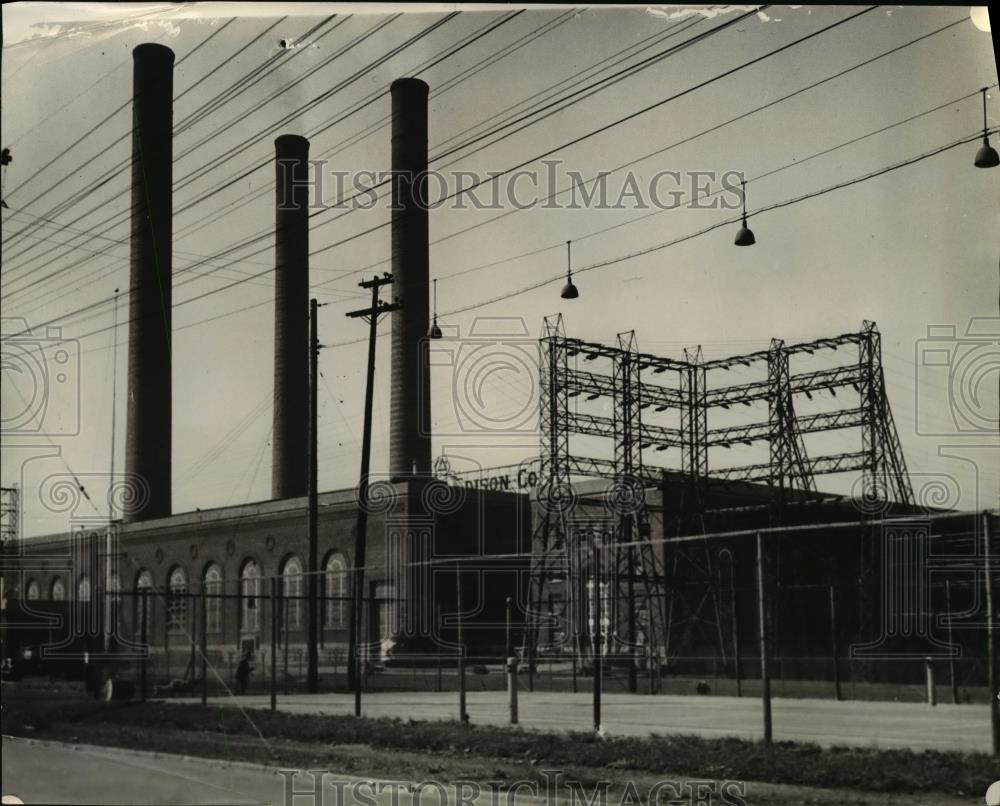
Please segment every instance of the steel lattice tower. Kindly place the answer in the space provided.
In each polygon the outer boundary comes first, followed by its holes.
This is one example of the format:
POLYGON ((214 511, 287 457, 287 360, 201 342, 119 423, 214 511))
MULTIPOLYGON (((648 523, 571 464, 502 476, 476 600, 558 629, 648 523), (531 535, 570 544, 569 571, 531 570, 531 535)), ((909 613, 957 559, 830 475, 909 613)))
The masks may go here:
POLYGON ((20 491, 16 486, 0 488, 0 547, 8 549, 16 545, 19 537, 20 505, 20 491))
POLYGON ((690 541, 672 546, 667 532, 688 536, 705 535, 706 496, 718 482, 757 482, 772 487, 775 516, 780 519, 787 497, 805 500, 818 496, 815 475, 860 472, 863 510, 877 511, 890 503, 913 504, 913 493, 885 389, 880 337, 874 323, 866 321, 858 332, 789 345, 775 338, 766 350, 706 361, 700 348, 685 351, 682 361, 640 352, 633 332, 621 334, 613 347, 566 337, 561 316, 546 319, 540 346, 540 389, 541 475, 529 586, 528 651, 532 651, 545 621, 541 606, 547 585, 563 583, 574 637, 585 619, 579 580, 583 565, 575 536, 591 528, 578 526, 589 518, 577 504, 571 478, 596 477, 613 481, 604 503, 614 523, 613 573, 627 611, 614 613, 621 646, 634 642, 634 618, 641 601, 650 619, 650 641, 669 650, 670 636, 676 629, 708 629, 725 659, 725 646, 719 616, 716 569, 706 542, 690 541), (644 463, 643 448, 679 449, 683 495, 675 513, 676 529, 668 529, 667 474, 677 472, 644 463), (803 435, 860 429, 862 449, 810 457, 803 435), (768 462, 709 468, 709 449, 767 443, 768 462), (855 389, 859 403, 805 415, 797 413, 794 399, 847 388, 855 389), (650 533, 645 491, 661 487, 664 493, 664 546, 661 559, 647 540, 650 533), (826 368, 794 371, 792 362, 824 350, 833 351, 856 344, 858 359, 826 368), (759 403, 767 405, 766 419, 713 428, 713 412, 759 403), (613 441, 612 459, 583 456, 569 450, 573 434, 602 437, 613 441), (737 365, 766 370, 764 379, 732 384, 709 383, 737 365), (610 401, 612 417, 579 411, 570 401, 579 398, 610 401), (679 417, 679 429, 647 422, 642 411, 652 408, 654 412, 674 411, 679 417), (579 364, 610 361, 610 373, 584 369, 579 364), (685 592, 698 586, 697 596, 685 592), (623 639, 620 627, 629 623, 623 639), (655 382, 663 375, 672 382, 655 382))

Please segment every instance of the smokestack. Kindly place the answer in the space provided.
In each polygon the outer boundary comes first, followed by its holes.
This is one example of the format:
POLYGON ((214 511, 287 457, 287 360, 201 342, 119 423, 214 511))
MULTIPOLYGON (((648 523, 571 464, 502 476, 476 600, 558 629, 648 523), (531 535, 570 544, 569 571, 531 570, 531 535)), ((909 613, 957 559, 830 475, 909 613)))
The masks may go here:
POLYGON ((416 78, 403 78, 392 82, 392 170, 394 175, 391 229, 393 292, 404 307, 391 314, 392 344, 391 362, 390 473, 392 478, 406 477, 414 473, 429 474, 431 470, 430 415, 430 378, 427 358, 429 315, 429 250, 428 217, 424 187, 417 184, 427 171, 427 116, 428 84, 416 78))
POLYGON ((143 479, 148 487, 149 497, 135 496, 123 506, 123 518, 129 522, 171 515, 171 477, 172 395, 171 370, 172 284, 172 113, 174 52, 159 44, 142 44, 133 49, 133 101, 130 304, 126 454, 126 473, 143 479))
POLYGON ((279 499, 305 496, 307 492, 308 409, 308 307, 309 277, 308 162, 309 140, 297 135, 283 135, 276 138, 275 315, 272 498, 279 499))

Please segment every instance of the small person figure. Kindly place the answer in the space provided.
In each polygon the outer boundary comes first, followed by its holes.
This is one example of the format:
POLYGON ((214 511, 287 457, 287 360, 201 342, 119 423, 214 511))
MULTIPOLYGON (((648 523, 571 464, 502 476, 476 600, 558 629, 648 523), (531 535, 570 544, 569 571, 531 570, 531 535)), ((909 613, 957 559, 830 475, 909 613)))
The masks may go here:
POLYGON ((248 686, 250 675, 254 668, 250 663, 251 657, 251 653, 247 650, 243 655, 238 665, 236 670, 237 694, 244 694, 248 686))
POLYGON ((707 682, 703 679, 697 683, 696 688, 696 692, 700 695, 706 695, 711 692, 711 688, 707 682))

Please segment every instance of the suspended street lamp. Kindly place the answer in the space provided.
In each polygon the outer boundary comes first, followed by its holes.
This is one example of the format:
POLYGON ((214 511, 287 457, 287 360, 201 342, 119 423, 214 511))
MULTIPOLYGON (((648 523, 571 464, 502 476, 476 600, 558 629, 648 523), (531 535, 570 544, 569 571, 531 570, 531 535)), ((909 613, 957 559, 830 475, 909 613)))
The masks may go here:
POLYGON ((734 242, 736 246, 750 246, 755 244, 756 240, 754 234, 747 224, 745 181, 741 179, 742 193, 742 224, 736 235, 734 242))
POLYGON ((571 242, 567 240, 567 280, 561 291, 561 299, 574 299, 578 298, 579 294, 578 290, 572 281, 571 266, 571 242))
POLYGON ((433 281, 433 319, 432 324, 427 334, 430 339, 441 339, 443 335, 437 321, 437 294, 436 289, 437 277, 433 281))
POLYGON ((987 113, 986 104, 986 95, 988 88, 985 87, 981 89, 983 104, 983 119, 984 123, 983 144, 977 152, 974 163, 977 168, 991 168, 1000 165, 1000 156, 996 150, 990 145, 988 135, 987 113))

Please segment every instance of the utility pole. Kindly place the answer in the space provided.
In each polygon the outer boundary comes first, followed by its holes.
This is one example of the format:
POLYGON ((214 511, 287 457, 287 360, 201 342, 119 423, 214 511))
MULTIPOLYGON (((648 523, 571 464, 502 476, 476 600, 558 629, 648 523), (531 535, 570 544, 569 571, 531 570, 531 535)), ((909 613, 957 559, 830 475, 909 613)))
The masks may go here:
POLYGON ((833 674, 835 698, 838 702, 842 700, 842 691, 839 666, 839 648, 837 632, 836 605, 836 594, 834 585, 830 584, 828 590, 829 598, 830 620, 830 636, 833 674))
POLYGON ((318 544, 318 483, 317 479, 318 429, 317 396, 318 384, 318 354, 321 346, 318 340, 317 312, 319 305, 314 297, 310 302, 309 367, 308 436, 308 510, 307 519, 308 541, 308 648, 307 679, 309 693, 318 693, 318 620, 319 616, 318 597, 319 593, 318 544))
POLYGON ((348 675, 355 694, 355 716, 361 716, 361 686, 359 663, 359 640, 363 590, 368 509, 368 495, 372 426, 372 415, 374 383, 375 351, 378 319, 381 315, 402 309, 402 304, 397 302, 387 303, 379 301, 379 288, 393 282, 393 277, 389 272, 360 283, 359 287, 372 290, 371 308, 355 310, 345 315, 350 318, 361 318, 369 324, 369 341, 360 478, 358 488, 358 505, 353 566, 349 642, 348 675))
POLYGON ((950 580, 945 579, 945 612, 947 635, 947 639, 949 647, 949 654, 948 658, 952 703, 958 705, 959 701, 955 663, 955 656, 953 653, 954 643, 954 639, 952 623, 952 604, 950 580))
POLYGON ((735 558, 731 556, 730 563, 730 598, 733 645, 734 673, 736 688, 736 697, 742 697, 742 690, 741 650, 739 636, 739 620, 737 606, 737 596, 735 584, 735 558))
POLYGON ((1000 701, 1000 682, 998 678, 997 650, 995 635, 995 612, 989 513, 985 510, 982 514, 984 561, 985 577, 984 581, 985 593, 987 653, 987 665, 992 743, 993 755, 1000 755, 1000 701))
POLYGON ((763 712, 763 740, 765 744, 771 744, 772 736, 771 683, 768 662, 769 643, 768 628, 767 569, 764 543, 761 533, 757 532, 756 537, 757 557, 757 572, 760 668, 763 712))
POLYGON ((104 606, 104 652, 109 653, 111 649, 112 630, 117 628, 117 624, 112 625, 112 615, 115 605, 114 598, 118 592, 112 590, 112 581, 113 565, 112 552, 117 546, 117 536, 114 532, 115 528, 116 511, 114 506, 115 492, 116 418, 117 405, 118 333, 118 302, 119 288, 114 288, 114 311, 112 335, 113 346, 112 363, 111 414, 110 460, 108 503, 109 515, 108 528, 105 544, 105 559, 104 582, 105 593, 104 606))

